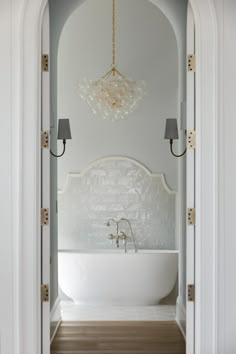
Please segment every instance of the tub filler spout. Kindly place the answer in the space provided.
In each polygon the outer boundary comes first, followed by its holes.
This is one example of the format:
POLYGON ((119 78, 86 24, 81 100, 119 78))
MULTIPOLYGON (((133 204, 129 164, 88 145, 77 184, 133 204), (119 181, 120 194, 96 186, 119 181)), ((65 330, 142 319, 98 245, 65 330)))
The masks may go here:
POLYGON ((110 234, 109 234, 108 238, 111 240, 115 239, 116 241, 116 247, 119 248, 119 240, 123 240, 123 242, 125 246, 125 254, 127 251, 127 236, 124 232, 120 230, 120 224, 123 222, 127 223, 129 227, 133 243, 135 251, 136 254, 138 250, 133 231, 129 220, 125 218, 122 218, 117 220, 113 219, 109 219, 107 223, 105 224, 108 226, 110 226, 112 221, 116 226, 116 235, 110 234))

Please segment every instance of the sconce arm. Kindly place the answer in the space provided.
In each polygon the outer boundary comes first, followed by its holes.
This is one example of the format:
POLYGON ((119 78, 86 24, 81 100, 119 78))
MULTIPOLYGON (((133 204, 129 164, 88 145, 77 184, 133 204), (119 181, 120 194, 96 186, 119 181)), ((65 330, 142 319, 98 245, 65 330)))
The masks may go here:
POLYGON ((170 139, 170 150, 173 156, 177 157, 181 157, 186 153, 187 149, 186 147, 183 153, 178 155, 173 152, 173 139, 170 139))
POLYGON ((65 152, 66 146, 66 141, 67 140, 63 139, 63 150, 61 154, 57 155, 55 154, 50 150, 51 155, 52 155, 57 158, 63 156, 65 152))

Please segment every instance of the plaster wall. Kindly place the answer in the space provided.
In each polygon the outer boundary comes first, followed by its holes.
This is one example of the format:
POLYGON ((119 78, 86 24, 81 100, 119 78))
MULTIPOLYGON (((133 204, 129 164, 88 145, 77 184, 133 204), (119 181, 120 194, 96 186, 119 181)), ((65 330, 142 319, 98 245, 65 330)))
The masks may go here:
MULTIPOLYGON (((141 104, 140 108, 126 121, 118 123, 103 122, 93 115, 89 108, 79 97, 75 89, 77 82, 85 76, 97 78, 109 66, 110 54, 110 32, 105 30, 110 27, 110 2, 104 1, 98 4, 88 1, 76 10, 69 19, 63 29, 60 41, 58 60, 58 117, 70 115, 73 132, 73 141, 68 141, 67 152, 64 158, 59 160, 58 170, 59 188, 64 186, 68 172, 79 172, 92 161, 103 156, 114 154, 134 157, 146 165, 154 172, 163 172, 171 188, 179 190, 178 219, 177 223, 179 239, 178 246, 180 250, 179 281, 180 302, 185 305, 186 262, 185 231, 185 189, 186 185, 185 176, 185 158, 178 160, 172 157, 169 152, 168 143, 163 140, 164 124, 164 118, 171 115, 178 118, 181 139, 179 145, 181 151, 184 147, 185 141, 183 132, 186 127, 186 118, 181 109, 181 103, 186 100, 186 22, 187 0, 169 1, 155 0, 150 2, 136 1, 121 1, 117 3, 117 47, 118 66, 134 73, 133 77, 146 79, 148 76, 148 95, 141 104), (141 20, 142 15, 148 22, 141 20), (149 38, 144 45, 144 38, 149 38), (144 54, 139 53, 141 47, 144 54), (168 43, 168 48, 163 43, 168 43)), ((60 237, 59 229, 59 245, 66 243, 60 237)), ((179 144, 174 144, 177 151, 179 144)))
MULTIPOLYGON (((113 124, 105 122, 94 116, 86 104, 78 97, 78 93, 75 88, 79 80, 87 74, 98 78, 109 65, 111 45, 110 40, 110 19, 110 1, 104 1, 98 4, 88 0, 80 7, 81 2, 77 1, 78 7, 63 27, 68 9, 75 9, 76 3, 72 4, 50 0, 51 24, 51 56, 53 63, 51 71, 52 111, 51 148, 56 151, 56 118, 69 115, 73 129, 73 142, 69 141, 67 145, 67 154, 59 161, 59 188, 63 188, 68 172, 80 171, 92 161, 103 156, 114 154, 135 157, 155 172, 163 172, 172 189, 180 189, 178 210, 180 215, 177 223, 179 239, 178 244, 181 254, 180 258, 179 279, 182 303, 185 303, 185 213, 181 211, 185 206, 185 186, 184 171, 185 159, 179 162, 169 154, 168 143, 163 140, 165 117, 172 116, 177 117, 180 130, 180 150, 184 142, 182 132, 185 127, 185 117, 181 110, 181 102, 185 100, 185 59, 186 15, 187 1, 183 0, 171 1, 118 1, 117 6, 117 33, 118 59, 119 67, 125 68, 127 72, 131 70, 138 79, 141 72, 144 78, 148 77, 148 95, 141 104, 141 110, 139 109, 126 121, 113 124), (57 63, 56 64, 57 45, 61 34, 60 43, 57 63), (147 23, 141 19, 144 13, 147 23), (55 93, 58 85, 58 99, 55 93), (94 61, 94 53, 98 54, 94 61), (167 43, 168 49, 162 43, 167 43), (76 83, 75 77, 76 73, 78 78, 76 83), (150 40, 143 43, 146 38, 150 40)), ((51 279, 57 279, 56 251, 57 247, 57 215, 55 211, 56 199, 56 161, 52 157, 51 176, 52 205, 51 240, 51 254, 53 261, 51 269, 51 279)), ((52 305, 57 293, 56 284, 52 284, 52 305)), ((59 246, 66 243, 60 237, 59 231, 59 246)), ((60 143, 57 150, 61 149, 60 143)), ((178 144, 174 147, 178 150, 178 144)))
MULTIPOLYGON (((186 36, 187 38, 186 27, 187 11, 188 1, 182 0, 169 1, 163 0, 150 0, 157 5, 170 22, 173 27, 176 37, 178 45, 178 112, 179 134, 179 140, 178 144, 179 152, 181 152, 185 149, 186 143, 185 131, 186 127, 186 52, 187 54, 186 45, 186 36)), ((185 156, 178 160, 178 225, 177 223, 179 242, 179 296, 178 301, 185 309, 186 305, 186 158, 185 156)))
POLYGON ((140 104, 137 110, 124 121, 112 123, 108 121, 103 121, 100 117, 94 116, 89 106, 79 96, 76 86, 85 77, 94 80, 100 77, 111 67, 111 0, 102 0, 98 2, 86 0, 72 15, 65 24, 60 39, 58 57, 58 117, 70 117, 73 140, 68 142, 66 155, 58 161, 58 185, 59 189, 63 188, 69 172, 79 172, 92 162, 102 157, 112 155, 126 156, 136 159, 146 166, 154 173, 164 173, 168 184, 171 189, 178 190, 177 160, 170 155, 168 142, 163 139, 164 135, 165 118, 178 116, 178 52, 175 34, 169 22, 160 10, 149 1, 137 0, 123 0, 117 1, 117 17, 116 21, 117 35, 117 63, 119 70, 128 76, 137 80, 145 80, 147 84, 147 94, 140 104))
MULTIPOLYGON (((50 91, 51 95, 50 99, 51 119, 50 124, 51 128, 50 131, 50 148, 55 154, 57 151, 57 66, 58 44, 62 29, 66 21, 70 15, 83 1, 81 0, 72 0, 68 1, 60 0, 49 0, 50 24, 50 91)), ((57 177, 57 159, 51 156, 50 165, 50 220, 50 255, 51 259, 50 276, 51 283, 50 296, 50 306, 52 310, 58 296, 58 235, 57 194, 58 190, 57 177)))

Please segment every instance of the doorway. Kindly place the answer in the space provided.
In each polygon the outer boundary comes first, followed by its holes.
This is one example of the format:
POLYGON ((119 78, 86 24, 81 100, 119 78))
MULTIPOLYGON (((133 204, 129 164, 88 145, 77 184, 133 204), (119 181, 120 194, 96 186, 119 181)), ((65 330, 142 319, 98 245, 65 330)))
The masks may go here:
MULTIPOLYGON (((18 262, 15 273, 16 277, 16 290, 19 295, 14 302, 14 306, 21 309, 17 315, 19 325, 14 336, 17 342, 21 338, 20 351, 25 354, 38 353, 41 349, 41 307, 40 303, 41 265, 40 230, 41 187, 40 180, 41 171, 40 154, 41 149, 40 140, 41 99, 40 95, 41 79, 40 73, 41 43, 41 31, 42 17, 47 0, 36 0, 27 3, 22 12, 22 16, 15 25, 19 32, 19 50, 13 60, 15 64, 18 82, 22 89, 20 97, 22 106, 19 112, 19 119, 22 129, 14 125, 13 130, 20 140, 19 158, 22 166, 19 173, 20 183, 15 186, 21 205, 21 211, 18 242, 14 243, 14 249, 18 262)), ((216 294, 217 282, 216 262, 218 258, 217 242, 217 204, 218 188, 216 176, 218 171, 217 166, 218 152, 217 148, 218 136, 217 126, 218 122, 217 108, 218 48, 217 20, 213 0, 190 0, 193 9, 196 28, 196 138, 197 142, 196 157, 196 252, 195 275, 197 295, 195 305, 196 316, 195 321, 195 353, 207 352, 210 348, 214 351, 216 341, 217 323, 215 316, 215 311, 217 304, 216 294)), ((14 109, 19 110, 18 102, 14 102, 14 109)))
MULTIPOLYGON (((53 128, 56 128, 56 123, 55 126, 53 127, 53 125, 55 123, 51 122, 51 132, 53 130, 53 128)), ((193 321, 193 310, 192 310, 192 314, 190 315, 191 321, 193 321)), ((182 108, 185 109, 183 108, 184 107, 184 102, 182 102, 182 108)), ((191 258, 191 261, 194 262, 194 258, 191 258)), ((189 330, 193 331, 194 329, 192 325, 192 329, 189 330)), ((191 175, 194 175, 194 173, 193 172, 191 172, 191 175)), ((45 309, 45 307, 43 303, 43 309, 45 309)), ((194 207, 194 204, 191 204, 191 206, 193 206, 194 207)), ((192 72, 193 76, 195 75, 192 72)), ((190 341, 193 342, 193 339, 190 341)), ((193 118, 194 118, 194 114, 193 114, 193 118)), ((85 163, 85 167, 87 167, 85 163)), ((191 344, 193 348, 193 344, 191 344)), ((194 94, 194 91, 193 91, 193 94, 194 94)), ((193 274, 194 274, 194 271, 193 271, 193 274)), ((188 352, 191 353, 191 351, 188 352)), ((183 113, 182 111, 181 113, 183 113)), ((183 128, 184 125, 182 127, 183 128)), ((127 154, 125 154, 126 156, 127 154)), ((47 254, 47 256, 49 255, 47 254)), ((193 81, 194 81, 194 78, 193 81)), ((94 124, 94 121, 93 124, 94 124)), ((193 160, 192 161, 194 162, 193 160)), ((159 172, 159 169, 158 172, 159 172)), ((194 188, 193 188, 194 191, 194 188)), ((168 151, 168 152, 170 152, 168 151)), ((51 216, 51 217, 53 217, 51 216)), ((178 243, 178 241, 177 242, 178 243)), ((44 323, 44 321, 43 322, 44 323)), ((43 79, 44 80, 44 79, 43 79)), ((180 102, 179 102, 180 103, 180 102)), ((193 125, 192 125, 193 126, 193 125)), ((182 129, 183 130, 183 129, 182 129)), ((53 134, 53 133, 52 133, 53 134)), ((184 134, 184 133, 183 133, 184 134)), ((184 140, 183 140, 184 141, 184 140)), ((191 154, 191 153, 190 153, 191 154)), ((116 154, 115 154, 116 155, 116 154)), ((156 172, 156 171, 155 171, 156 172)), ((157 173, 156 174, 157 174, 157 173)), ((51 209, 51 208, 50 208, 51 209)), ((44 230, 44 229, 43 229, 44 230)), ((193 229, 192 229, 193 230, 193 229)), ((43 231, 44 232, 44 231, 43 231)), ((177 239, 178 240, 178 239, 177 239)), ((193 246, 193 245, 192 245, 193 246)), ((190 246, 191 247, 191 246, 190 246)), ((47 310, 48 311, 48 310, 47 310)), ((190 310, 191 311, 191 310, 190 310)), ((190 328, 190 327, 189 327, 190 328)), ((46 353, 46 352, 45 353, 46 353)))

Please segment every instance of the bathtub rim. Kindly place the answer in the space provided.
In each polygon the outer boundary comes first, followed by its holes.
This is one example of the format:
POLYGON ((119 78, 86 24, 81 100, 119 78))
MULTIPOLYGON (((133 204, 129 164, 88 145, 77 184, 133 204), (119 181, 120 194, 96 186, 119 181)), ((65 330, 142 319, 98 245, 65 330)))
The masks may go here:
POLYGON ((124 252, 124 249, 116 250, 118 249, 95 249, 91 250, 87 249, 58 249, 58 253, 73 254, 125 254, 123 255, 137 254, 179 254, 179 250, 153 250, 145 249, 139 250, 136 254, 132 249, 127 251, 127 253, 124 252))

